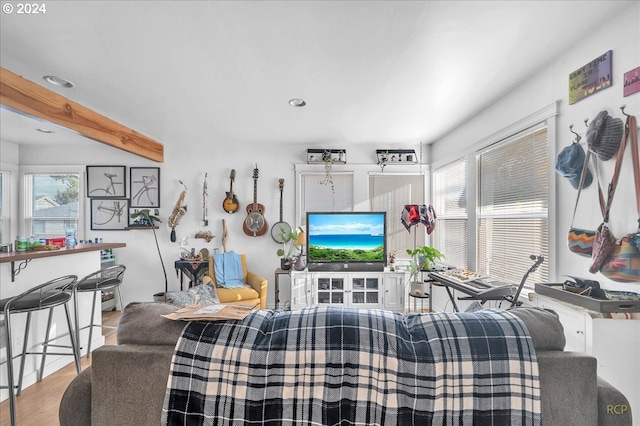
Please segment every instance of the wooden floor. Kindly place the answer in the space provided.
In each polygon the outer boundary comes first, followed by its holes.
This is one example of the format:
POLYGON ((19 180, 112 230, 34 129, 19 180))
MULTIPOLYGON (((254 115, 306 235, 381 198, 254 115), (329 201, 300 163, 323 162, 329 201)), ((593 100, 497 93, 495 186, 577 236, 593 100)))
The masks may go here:
MULTIPOLYGON (((58 409, 61 398, 67 386, 76 376, 75 364, 71 362, 62 369, 48 376, 41 381, 23 390, 21 395, 16 398, 17 419, 20 426, 59 426, 58 415, 58 409)), ((0 405, 0 426, 10 425, 9 401, 5 400, 0 405)), ((115 326, 120 318, 120 311, 104 311, 103 316, 103 324, 115 326)), ((103 333, 106 337, 106 345, 116 345, 115 330, 103 329, 103 333)), ((82 371, 91 364, 91 359, 83 355, 81 365, 82 371)))

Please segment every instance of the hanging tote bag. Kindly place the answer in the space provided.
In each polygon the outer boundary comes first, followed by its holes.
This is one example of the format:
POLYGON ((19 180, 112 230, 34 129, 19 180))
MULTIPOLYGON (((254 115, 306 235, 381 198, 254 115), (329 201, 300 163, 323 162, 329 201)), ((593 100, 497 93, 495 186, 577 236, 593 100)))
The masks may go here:
MULTIPOLYGON (((592 257, 592 253, 596 235, 596 231, 575 227, 574 223, 580 196, 588 171, 588 167, 591 156, 591 151, 587 150, 579 184, 571 225, 567 235, 567 243, 570 251, 581 256, 588 257, 592 257)), ((605 208, 604 203, 604 199, 597 173, 597 164, 594 156, 594 168, 596 175, 596 180, 598 183, 598 190, 600 207, 603 217, 605 208)))
POLYGON ((640 158, 638 144, 637 121, 635 116, 628 116, 625 128, 625 135, 621 143, 620 150, 617 157, 615 170, 609 190, 611 191, 607 201, 606 214, 608 218, 608 212, 617 183, 620 168, 624 154, 627 139, 629 139, 630 150, 632 157, 637 214, 638 214, 638 228, 636 232, 624 235, 621 239, 613 244, 612 251, 602 265, 600 271, 603 275, 612 280, 622 282, 640 282, 640 158))

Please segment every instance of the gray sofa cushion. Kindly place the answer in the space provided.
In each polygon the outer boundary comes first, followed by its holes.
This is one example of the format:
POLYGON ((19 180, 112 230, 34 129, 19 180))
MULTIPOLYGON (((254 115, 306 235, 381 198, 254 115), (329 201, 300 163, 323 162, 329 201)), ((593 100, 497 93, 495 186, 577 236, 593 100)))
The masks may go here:
POLYGON ((626 397, 616 388, 602 378, 598 377, 597 381, 598 387, 598 426, 631 426, 633 423, 630 403, 626 397))
POLYGON ((168 314, 180 308, 166 303, 146 302, 135 302, 126 306, 121 316, 118 327, 117 334, 117 341, 118 345, 127 344, 154 345, 168 345, 175 346, 176 343, 187 323, 183 321, 175 321, 164 318, 160 315, 168 314))
POLYGON ((566 342, 562 325, 559 320, 557 313, 551 310, 535 307, 518 307, 507 310, 512 314, 520 318, 526 326, 531 336, 534 346, 538 350, 564 350, 566 342))
POLYGON ((62 397, 58 412, 59 422, 61 426, 85 426, 91 424, 91 391, 92 367, 89 366, 74 378, 66 389, 62 397))

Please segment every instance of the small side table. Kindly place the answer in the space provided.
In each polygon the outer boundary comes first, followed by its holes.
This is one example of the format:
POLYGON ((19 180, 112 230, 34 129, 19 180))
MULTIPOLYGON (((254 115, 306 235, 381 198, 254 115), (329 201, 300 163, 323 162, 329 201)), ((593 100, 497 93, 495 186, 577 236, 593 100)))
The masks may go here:
POLYGON ((208 274, 209 270, 209 260, 176 260, 174 264, 177 273, 179 273, 180 283, 180 290, 183 291, 183 276, 187 276, 190 281, 190 287, 201 283, 204 276, 208 274))
MULTIPOLYGON (((420 313, 424 313, 424 300, 426 299, 430 299, 430 295, 428 294, 424 294, 419 296, 409 292, 409 296, 413 298, 413 311, 417 313, 417 300, 419 299, 421 303, 421 308, 420 313)), ((429 308, 429 312, 431 311, 429 308)))
POLYGON ((280 275, 288 275, 290 271, 291 270, 284 270, 281 268, 277 268, 274 273, 275 277, 274 283, 275 285, 274 289, 275 305, 275 309, 279 309, 279 279, 280 275))

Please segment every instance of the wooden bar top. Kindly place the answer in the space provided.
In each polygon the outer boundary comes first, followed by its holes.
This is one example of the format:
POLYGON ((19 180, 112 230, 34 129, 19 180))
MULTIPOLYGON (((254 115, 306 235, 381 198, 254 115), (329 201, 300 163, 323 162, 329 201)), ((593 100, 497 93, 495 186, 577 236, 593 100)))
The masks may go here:
POLYGON ((63 247, 57 250, 41 251, 17 251, 6 253, 0 253, 0 263, 4 263, 36 259, 64 255, 70 255, 87 252, 110 249, 127 247, 125 243, 89 243, 87 244, 80 244, 72 248, 65 248, 63 247))

